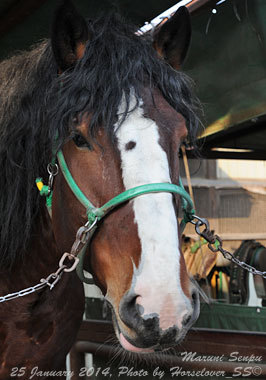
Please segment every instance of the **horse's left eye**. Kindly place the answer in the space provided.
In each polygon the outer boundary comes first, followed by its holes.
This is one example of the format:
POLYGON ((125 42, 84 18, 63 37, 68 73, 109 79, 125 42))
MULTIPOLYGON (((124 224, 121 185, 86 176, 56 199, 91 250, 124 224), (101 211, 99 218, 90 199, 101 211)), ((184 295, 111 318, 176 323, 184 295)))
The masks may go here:
POLYGON ((92 150, 92 148, 90 144, 88 142, 82 135, 77 133, 77 134, 74 135, 73 140, 76 146, 80 148, 89 148, 87 149, 92 150))

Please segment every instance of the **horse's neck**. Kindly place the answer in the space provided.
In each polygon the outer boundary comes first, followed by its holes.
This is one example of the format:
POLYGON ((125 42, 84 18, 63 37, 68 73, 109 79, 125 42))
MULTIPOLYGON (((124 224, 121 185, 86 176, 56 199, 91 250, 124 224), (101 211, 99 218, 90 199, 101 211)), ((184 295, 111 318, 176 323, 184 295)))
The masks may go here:
MULTIPOLYGON (((0 380, 8 379, 14 368, 19 364, 24 368, 27 374, 22 379, 30 378, 31 371, 35 368, 45 371, 64 368, 65 358, 75 340, 76 335, 81 322, 84 309, 84 294, 82 284, 74 272, 63 276, 60 281, 51 292, 48 287, 30 294, 2 303, 0 307, 0 358, 7 358, 0 367, 0 380), (59 355, 54 354, 59 351, 59 355)), ((33 232, 33 236, 23 261, 15 263, 11 273, 6 273, 0 277, 0 295, 6 295, 37 284, 43 278, 56 271, 61 254, 56 247, 52 229, 52 224, 48 214, 42 211, 33 232)))
POLYGON ((25 254, 14 263, 11 272, 4 274, 5 279, 4 283, 14 283, 18 277, 19 279, 20 288, 35 285, 33 284, 38 283, 41 278, 45 278, 57 269, 60 257, 60 253, 56 245, 53 233, 51 219, 45 207, 40 212, 33 230, 32 237, 27 247, 25 254))
POLYGON ((47 209, 45 207, 40 214, 39 220, 36 226, 36 230, 34 231, 32 239, 29 245, 29 256, 31 256, 30 261, 34 262, 38 267, 43 268, 44 274, 50 270, 52 269, 53 271, 57 269, 58 262, 60 258, 60 253, 56 245, 53 231, 52 226, 52 221, 47 209))

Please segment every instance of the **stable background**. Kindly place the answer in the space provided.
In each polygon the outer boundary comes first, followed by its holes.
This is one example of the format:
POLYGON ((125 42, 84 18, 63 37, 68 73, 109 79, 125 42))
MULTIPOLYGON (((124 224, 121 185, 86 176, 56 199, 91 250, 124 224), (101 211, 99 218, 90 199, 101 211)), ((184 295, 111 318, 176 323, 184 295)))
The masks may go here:
MULTIPOLYGON (((192 43, 183 70, 195 80, 198 95, 203 105, 205 115, 203 119, 204 128, 200 133, 198 141, 202 149, 202 159, 195 159, 191 148, 187 151, 194 194, 197 214, 209 219, 211 226, 225 241, 225 247, 234 252, 244 239, 254 239, 266 245, 266 22, 266 0, 192 0, 187 6, 192 16, 192 43)), ((152 372, 158 365, 168 373, 170 379, 169 367, 176 365, 182 366, 187 370, 198 366, 190 362, 183 363, 177 353, 187 350, 205 354, 228 355, 235 350, 244 355, 254 354, 261 355, 266 359, 265 308, 261 307, 261 299, 252 293, 245 303, 256 307, 223 304, 229 299, 219 299, 219 303, 209 306, 203 305, 197 330, 191 332, 183 345, 176 349, 174 357, 165 357, 157 358, 156 365, 147 365, 152 380, 152 372)), ((57 0, 0 0, 0 59, 6 58, 16 51, 26 49, 44 38, 49 37, 49 31, 57 0)), ((84 351, 93 353, 93 361, 91 356, 87 356, 87 366, 94 364, 96 368, 93 375, 95 379, 106 378, 100 372, 96 376, 96 369, 112 366, 110 347, 102 344, 112 333, 110 318, 96 289, 86 288, 87 296, 86 323, 82 326, 77 343, 72 352, 72 365, 78 367, 84 365, 84 351)), ((164 11, 179 2, 170 0, 73 0, 79 10, 89 18, 94 18, 100 13, 116 10, 140 27, 164 11)), ((228 362, 218 367, 232 372, 233 366, 228 362)), ((186 231, 187 236, 195 237, 193 229, 189 227, 186 231)), ((181 162, 181 172, 186 184, 186 176, 181 162)), ((138 370, 143 368, 143 363, 135 366, 138 370)), ((114 363, 114 369, 120 365, 119 361, 114 363)), ((214 364, 210 362, 210 368, 214 368, 214 364)))

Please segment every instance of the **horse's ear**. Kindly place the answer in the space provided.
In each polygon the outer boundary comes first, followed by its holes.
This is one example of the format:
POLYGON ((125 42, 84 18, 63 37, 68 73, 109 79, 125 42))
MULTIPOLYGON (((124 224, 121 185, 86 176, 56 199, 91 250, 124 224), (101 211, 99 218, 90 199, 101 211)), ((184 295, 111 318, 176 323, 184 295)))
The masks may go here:
POLYGON ((63 0, 55 12, 52 28, 52 36, 51 40, 53 52, 60 71, 64 71, 74 66, 77 60, 83 57, 86 43, 89 38, 89 33, 86 21, 78 12, 70 0, 63 0))
POLYGON ((189 12, 187 8, 182 6, 176 12, 169 20, 162 24, 162 25, 159 29, 155 31, 153 39, 153 45, 156 50, 159 54, 162 57, 174 68, 178 70, 181 66, 186 56, 189 47, 191 36, 191 27, 190 16, 189 12))

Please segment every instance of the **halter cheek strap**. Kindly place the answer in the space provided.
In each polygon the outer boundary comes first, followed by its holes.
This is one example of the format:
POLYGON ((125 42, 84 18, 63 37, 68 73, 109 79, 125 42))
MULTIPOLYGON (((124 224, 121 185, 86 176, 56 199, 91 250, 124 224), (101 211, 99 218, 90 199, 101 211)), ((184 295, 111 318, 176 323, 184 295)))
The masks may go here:
MULTIPOLYGON (((78 186, 68 168, 62 151, 60 150, 57 154, 58 163, 66 181, 75 196, 86 209, 88 220, 88 225, 94 228, 89 229, 86 244, 78 255, 80 261, 77 269, 77 273, 83 282, 91 283, 91 281, 85 278, 83 272, 83 264, 86 248, 91 238, 97 227, 97 222, 108 214, 112 210, 118 206, 128 201, 144 194, 165 192, 179 195, 181 197, 182 209, 184 215, 180 225, 181 231, 182 232, 188 222, 194 219, 195 212, 192 200, 188 193, 185 190, 180 177, 179 178, 179 185, 168 183, 152 183, 135 187, 127 190, 116 196, 99 208, 95 207, 78 186)), ((41 195, 44 195, 50 197, 49 202, 51 202, 52 193, 49 187, 44 187, 41 180, 37 178, 36 182, 41 195)))

